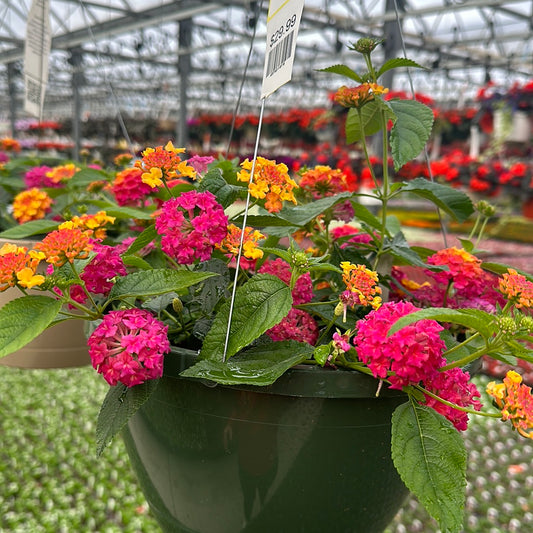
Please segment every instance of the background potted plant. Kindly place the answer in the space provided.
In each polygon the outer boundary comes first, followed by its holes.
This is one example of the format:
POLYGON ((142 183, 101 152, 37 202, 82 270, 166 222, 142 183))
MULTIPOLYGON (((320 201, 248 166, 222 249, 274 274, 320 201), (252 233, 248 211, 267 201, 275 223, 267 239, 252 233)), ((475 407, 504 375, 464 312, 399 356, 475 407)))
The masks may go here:
POLYGON ((361 38, 352 48, 366 59, 368 72, 362 75, 341 64, 324 70, 347 77, 359 85, 339 88, 334 99, 349 110, 346 121, 347 141, 361 143, 375 187, 371 194, 382 206, 376 215, 364 208, 340 171, 324 166, 303 169, 292 178, 286 166, 267 159, 232 161, 183 160, 173 143, 146 149, 135 163, 139 184, 148 186, 158 200, 141 209, 154 220, 126 247, 102 244, 92 229, 71 219, 48 234, 30 251, 12 251, 19 262, 1 263, 1 272, 20 287, 21 277, 43 290, 53 289, 58 296, 25 295, 0 309, 0 354, 16 350, 58 319, 86 319, 91 325, 88 346, 93 366, 112 385, 100 412, 97 429, 98 453, 122 430, 132 463, 159 523, 167 531, 278 530, 326 530, 332 523, 346 530, 381 531, 394 514, 409 488, 446 531, 460 531, 463 519, 466 455, 460 431, 466 429, 469 413, 508 419, 524 437, 532 437, 532 393, 514 373, 488 388, 502 412, 480 412, 479 394, 465 366, 485 356, 510 362, 517 355, 530 362, 532 280, 499 264, 483 265, 473 256, 474 246, 465 241, 462 249, 444 249, 438 260, 426 260, 434 251, 410 247, 396 219, 387 210, 390 201, 405 193, 425 198, 461 222, 475 211, 470 199, 459 190, 421 178, 392 184, 386 164, 378 177, 366 148, 367 135, 382 134, 385 162, 390 155, 396 170, 420 153, 430 134, 434 113, 417 100, 383 99, 388 90, 378 84, 379 77, 391 68, 419 66, 409 59, 392 59, 377 69, 370 58, 379 41, 361 38), (421 308, 413 305, 415 285, 393 275, 393 265, 419 266, 447 281, 444 299, 435 307, 421 308), (460 261, 470 273, 500 273, 484 278, 485 286, 496 286, 487 305, 447 305, 464 279, 448 277, 460 261), (42 280, 36 270, 39 259, 50 265, 42 280))

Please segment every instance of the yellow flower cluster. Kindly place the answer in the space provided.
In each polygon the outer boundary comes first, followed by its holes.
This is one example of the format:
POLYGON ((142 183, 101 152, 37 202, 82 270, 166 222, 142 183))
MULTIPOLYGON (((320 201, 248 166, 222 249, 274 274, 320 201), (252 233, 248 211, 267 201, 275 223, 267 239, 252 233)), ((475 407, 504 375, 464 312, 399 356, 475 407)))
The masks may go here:
POLYGON ((81 169, 72 163, 68 163, 70 164, 60 165, 53 168, 50 171, 46 172, 46 176, 56 184, 67 181, 73 177, 81 169))
POLYGON ((165 146, 159 146, 155 148, 148 147, 142 153, 142 159, 135 162, 135 166, 143 171, 141 178, 143 182, 153 188, 159 187, 163 184, 163 180, 170 180, 179 177, 187 177, 193 179, 197 176, 193 167, 189 166, 186 161, 182 161, 178 154, 185 152, 185 148, 175 148, 170 140, 165 146))
POLYGON ((253 162, 247 159, 241 163, 242 170, 237 175, 238 180, 249 183, 249 191, 251 196, 258 199, 265 199, 265 207, 270 213, 275 213, 281 210, 283 201, 290 201, 296 204, 297 202, 293 192, 298 186, 296 182, 289 176, 287 166, 282 163, 278 164, 274 161, 261 157, 257 157, 254 172, 253 180, 250 179, 253 162))
POLYGON ((37 188, 33 188, 28 190, 23 191, 16 195, 13 201, 13 216, 17 222, 21 224, 30 221, 44 218, 49 211, 52 204, 52 200, 46 192, 37 188))
POLYGON ((22 247, 9 243, 5 243, 0 250, 0 292, 4 291, 9 288, 18 285, 27 289, 43 284, 45 280, 44 275, 36 274, 36 270, 41 260, 45 258, 44 253, 33 250, 28 251, 26 247, 22 247))
MULTIPOLYGON (((258 242, 266 237, 257 230, 246 226, 243 239, 243 256, 250 260, 258 259, 263 257, 263 251, 258 246, 258 242)), ((231 254, 237 256, 239 249, 241 239, 242 229, 231 223, 228 227, 228 233, 226 237, 218 247, 218 248, 231 254)))
POLYGON ((355 265, 349 262, 345 261, 340 264, 343 272, 342 277, 347 289, 342 295, 350 306, 357 304, 366 306, 370 305, 374 309, 380 308, 382 301, 381 295, 382 291, 378 283, 379 280, 377 272, 373 271, 362 265, 355 265))
POLYGON ((533 396, 531 392, 531 388, 522 383, 522 376, 511 369, 501 383, 490 382, 487 386, 487 393, 493 398, 495 403, 501 411, 502 415, 502 420, 510 420, 516 430, 523 436, 527 438, 533 439, 533 396))
POLYGON ((343 86, 338 89, 334 96, 335 101, 344 107, 353 108, 360 108, 367 103, 373 100, 375 96, 388 93, 389 89, 375 83, 365 83, 358 86, 350 88, 343 86))
POLYGON ((75 216, 69 221, 59 226, 59 230, 63 227, 73 227, 90 230, 95 239, 104 239, 106 235, 105 225, 115 223, 116 217, 107 216, 106 211, 100 211, 94 214, 85 214, 81 216, 75 216), (65 226, 66 223, 69 226, 65 226))

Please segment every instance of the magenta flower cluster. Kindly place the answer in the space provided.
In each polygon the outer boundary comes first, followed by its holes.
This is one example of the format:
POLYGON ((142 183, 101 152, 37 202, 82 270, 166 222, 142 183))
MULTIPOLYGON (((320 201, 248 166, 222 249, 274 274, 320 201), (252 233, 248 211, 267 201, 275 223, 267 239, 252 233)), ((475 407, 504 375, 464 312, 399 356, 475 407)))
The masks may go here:
POLYGON ((188 191, 163 203, 161 213, 158 217, 155 224, 156 230, 161 237, 161 244, 163 251, 180 264, 192 264, 196 259, 203 261, 210 259, 215 246, 220 244, 227 235, 228 219, 222 206, 216 201, 216 197, 210 192, 188 191))
MULTIPOLYGON (((270 329, 266 333, 273 341, 292 340, 313 344, 317 341, 319 333, 319 328, 314 318, 308 313, 304 311, 293 307, 285 318, 281 322, 270 329)), ((313 297, 313 289, 312 282, 309 271, 298 278, 292 291, 293 305, 298 305, 310 302, 313 297)), ((289 264, 281 258, 276 258, 278 259, 266 261, 259 270, 259 273, 265 273, 273 275, 280 279, 289 286, 291 275, 291 268, 289 264)))
POLYGON ((50 178, 46 176, 46 173, 52 170, 52 168, 45 165, 34 167, 27 171, 24 176, 24 182, 27 189, 48 187, 53 188, 59 188, 63 186, 60 182, 56 183, 50 178))
MULTIPOLYGON (((310 274, 307 272, 298 278, 292 291, 293 305, 298 305, 310 302, 313 297, 313 288, 310 274)), ((276 258, 278 259, 266 261, 259 270, 259 273, 265 273, 274 275, 289 285, 291 277, 291 268, 289 264, 281 258, 276 258)))
MULTIPOLYGON (((435 320, 420 320, 403 328, 387 337, 391 325, 399 318, 418 310, 411 302, 387 302, 378 309, 372 311, 357 323, 357 333, 353 340, 359 359, 369 367, 375 377, 389 380, 391 389, 402 389, 403 386, 420 384, 428 390, 461 407, 473 407, 478 410, 482 405, 475 399, 480 396, 475 386, 469 382, 469 374, 458 368, 441 371, 446 362, 442 354, 446 347, 439 334, 443 329, 435 320)), ((466 429, 468 417, 466 413, 427 397, 427 404, 445 416, 460 430, 466 429)))
POLYGON ((148 380, 162 377, 164 355, 170 351, 170 345, 167 335, 168 327, 146 310, 135 308, 132 309, 110 311, 90 336, 88 340, 89 354, 94 368, 99 372, 112 387, 120 383, 129 387, 140 384, 148 380))
MULTIPOLYGON (((126 275, 127 271, 120 255, 120 250, 112 246, 105 245, 95 242, 93 246, 93 250, 96 254, 83 270, 80 276, 85 283, 86 289, 93 294, 97 294, 108 295, 113 285, 113 278, 126 275)), ((87 296, 80 285, 76 285, 71 288, 70 296, 76 301, 83 303, 87 300, 87 296)))

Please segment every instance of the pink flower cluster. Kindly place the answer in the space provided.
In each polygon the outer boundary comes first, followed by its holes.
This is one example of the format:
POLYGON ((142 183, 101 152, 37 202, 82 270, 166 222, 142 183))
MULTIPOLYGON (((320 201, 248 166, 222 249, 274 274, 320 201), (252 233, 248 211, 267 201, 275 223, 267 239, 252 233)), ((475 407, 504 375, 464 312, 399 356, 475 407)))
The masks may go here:
MULTIPOLYGON (((266 332, 269 337, 275 341, 288 340, 295 340, 308 343, 313 344, 317 341, 319 332, 318 325, 312 316, 308 313, 302 310, 292 308, 288 315, 278 324, 266 332)), ((293 305, 298 305, 310 302, 313 296, 313 291, 312 280, 308 272, 298 278, 292 291, 293 305)), ((288 285, 289 285, 291 277, 291 268, 289 264, 280 257, 274 260, 266 261, 260 269, 258 273, 266 273, 276 276, 288 285)))
POLYGON ((134 308, 132 309, 110 311, 88 339, 89 353, 94 368, 100 373, 111 386, 116 386, 119 382, 129 387, 140 384, 150 379, 155 379, 162 376, 164 355, 170 351, 170 345, 167 335, 168 327, 158 320, 147 310, 134 308))
POLYGON ((63 186, 59 181, 59 183, 54 181, 50 178, 46 176, 46 173, 52 171, 51 167, 44 165, 34 167, 26 172, 24 176, 24 182, 27 189, 48 187, 53 188, 59 188, 63 186))
MULTIPOLYGON (((108 295, 113 285, 112 279, 117 276, 125 276, 127 272, 121 257, 119 249, 111 246, 94 243, 93 249, 96 253, 95 257, 87 264, 80 275, 81 279, 85 282, 85 286, 88 291, 93 294, 97 294, 108 295)), ((77 285, 71 288, 71 297, 75 300, 81 303, 85 302, 87 297, 81 286, 77 285)))
POLYGON ((366 244, 372 241, 372 237, 368 233, 360 231, 357 227, 348 224, 344 224, 344 225, 333 228, 330 233, 333 240, 337 240, 347 236, 351 236, 351 238, 341 244, 340 248, 345 248, 351 245, 366 244))
MULTIPOLYGON (((298 305, 310 302, 313 297, 313 290, 312 281, 309 273, 307 272, 298 278, 292 291, 293 305, 298 305)), ((278 259, 266 261, 259 270, 259 273, 265 273, 274 275, 289 285, 291 277, 291 268, 289 264, 281 258, 276 258, 278 259)))
POLYGON ((214 247, 218 245, 223 241, 227 234, 228 219, 222 206, 216 201, 216 197, 210 192, 188 191, 175 198, 168 200, 163 204, 161 213, 157 219, 155 226, 158 233, 161 237, 161 244, 164 252, 181 264, 191 264, 197 259, 204 261, 211 257, 214 247))
POLYGON ((112 185, 112 191, 119 206, 132 206, 141 207, 144 201, 152 191, 151 187, 143 182, 141 178, 142 174, 142 170, 136 167, 132 168, 127 168, 117 173, 114 181, 112 185))
POLYGON ((270 329, 266 333, 273 341, 294 340, 304 342, 314 345, 318 339, 319 333, 319 329, 317 323, 310 314, 302 310, 292 308, 287 315, 281 322, 270 329))
MULTIPOLYGON (((472 406, 478 410, 482 405, 476 400, 480 395, 475 386, 469 382, 469 374, 458 368, 440 371, 445 364, 443 353, 445 346, 438 333, 443 329, 435 320, 421 320, 407 326, 387 337, 390 326, 399 318, 418 310, 414 305, 408 302, 387 302, 378 309, 372 311, 357 323, 357 333, 354 340, 359 359, 367 365, 375 377, 389 380, 391 389, 400 389, 406 385, 422 384, 426 389, 459 406, 464 407, 472 406)), ((448 418, 458 430, 465 430, 468 419, 467 414, 427 397, 427 404, 448 418)))

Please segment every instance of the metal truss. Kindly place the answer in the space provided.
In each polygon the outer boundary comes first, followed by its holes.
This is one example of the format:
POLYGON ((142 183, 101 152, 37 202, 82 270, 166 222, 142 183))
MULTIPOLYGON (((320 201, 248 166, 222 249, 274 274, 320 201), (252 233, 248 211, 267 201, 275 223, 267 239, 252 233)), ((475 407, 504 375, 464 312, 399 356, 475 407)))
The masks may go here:
MULTIPOLYGON (((249 52, 250 59, 242 97, 242 110, 257 110, 263 68, 268 0, 261 1, 239 0, 51 0, 52 48, 49 85, 45 102, 45 119, 71 116, 72 76, 75 69, 82 69, 79 88, 84 113, 100 117, 123 113, 152 117, 174 118, 180 114, 180 103, 186 91, 189 114, 198 111, 230 112, 235 104, 249 52), (180 29, 190 29, 190 40, 180 39, 180 29), (72 54, 81 54, 81 66, 72 65, 72 54)), ((472 98, 478 88, 490 80, 503 85, 533 79, 533 1, 466 0, 306 0, 298 41, 292 82, 270 97, 268 105, 275 109, 295 106, 310 107, 327 105, 328 95, 342 80, 318 71, 322 67, 341 62, 356 70, 365 68, 347 46, 362 36, 386 38, 377 60, 406 54, 427 69, 412 72, 409 81, 406 72, 399 72, 394 79, 394 89, 408 89, 412 80, 417 90, 452 105, 472 98)), ((21 115, 23 87, 22 76, 26 19, 31 0, 0 0, 0 116, 10 108, 9 86, 21 115)))

